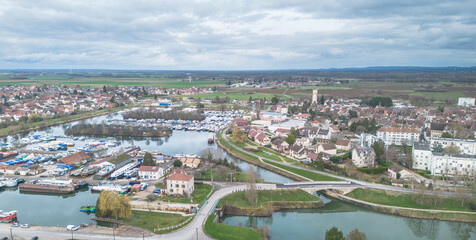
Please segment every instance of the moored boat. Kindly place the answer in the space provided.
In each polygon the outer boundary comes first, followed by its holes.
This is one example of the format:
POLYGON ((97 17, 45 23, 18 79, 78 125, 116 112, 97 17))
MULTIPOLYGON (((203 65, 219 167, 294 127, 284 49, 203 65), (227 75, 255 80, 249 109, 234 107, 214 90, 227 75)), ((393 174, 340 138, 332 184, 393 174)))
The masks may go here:
POLYGON ((10 211, 6 212, 5 212, 2 210, 0 210, 0 222, 10 222, 16 219, 17 217, 17 211, 15 210, 10 211))
POLYGON ((62 194, 73 193, 76 189, 76 187, 71 180, 58 180, 52 179, 50 180, 37 180, 30 182, 21 184, 19 187, 20 191, 40 192, 47 193, 57 193, 62 194))

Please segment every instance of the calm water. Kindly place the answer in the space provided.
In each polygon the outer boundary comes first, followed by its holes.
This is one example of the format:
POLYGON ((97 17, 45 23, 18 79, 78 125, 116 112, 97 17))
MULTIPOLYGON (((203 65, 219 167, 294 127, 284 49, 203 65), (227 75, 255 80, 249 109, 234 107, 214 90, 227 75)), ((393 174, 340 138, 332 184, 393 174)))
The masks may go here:
POLYGON ((62 195, 22 193, 21 194, 17 188, 13 189, 2 190, 0 193, 0 209, 7 210, 18 210, 18 221, 22 223, 27 223, 36 225, 57 226, 66 226, 70 224, 78 225, 84 223, 95 223, 91 219, 92 215, 80 212, 79 210, 81 206, 90 205, 95 205, 99 194, 97 193, 93 193, 89 190, 80 191, 73 194, 62 195))
POLYGON ((325 231, 335 226, 346 235, 351 231, 356 228, 365 233, 368 240, 377 239, 395 240, 408 239, 438 239, 447 240, 451 239, 460 240, 476 239, 476 224, 451 222, 432 220, 416 219, 383 214, 358 207, 336 200, 332 200, 324 208, 318 209, 305 209, 290 211, 275 212, 271 217, 254 217, 232 216, 226 216, 220 220, 225 224, 237 226, 257 227, 259 228, 266 224, 270 225, 270 239, 274 240, 295 239, 305 240, 310 239, 314 240, 325 239, 325 231))
MULTIPOLYGON (((86 205, 95 205, 97 199, 100 194, 92 193, 89 191, 78 192, 74 194, 66 195, 27 194, 21 193, 16 189, 9 189, 0 191, 0 210, 19 210, 18 218, 20 222, 40 225, 57 226, 55 225, 65 226, 69 224, 94 223, 90 218, 94 215, 89 215, 79 212, 80 207, 86 205)), ((121 142, 120 146, 108 149, 107 151, 116 150, 128 146, 133 145, 141 147, 144 151, 158 151, 168 155, 172 155, 181 153, 188 154, 198 154, 202 151, 208 148, 217 149, 222 152, 225 157, 234 161, 236 166, 246 172, 249 168, 250 164, 228 155, 215 144, 209 146, 207 141, 212 135, 211 133, 186 131, 173 131, 172 135, 162 138, 153 139, 131 138, 115 138, 121 142)), ((282 183, 287 182, 292 182, 293 180, 267 170, 251 165, 260 178, 266 181, 282 183)), ((31 132, 30 135, 57 135, 64 136, 64 129, 78 122, 74 122, 59 126, 55 126, 39 131, 31 132)), ((101 140, 106 138, 94 137, 88 137, 85 141, 74 140, 70 137, 66 137, 57 139, 66 142, 74 142, 76 148, 81 147, 88 143, 101 140)), ((112 115, 96 117, 85 121, 91 123, 98 123, 108 119, 122 119, 121 114, 112 114, 112 115)), ((25 148, 34 149, 39 144, 30 144, 25 148)), ((14 140, 10 136, 9 141, 14 140)))

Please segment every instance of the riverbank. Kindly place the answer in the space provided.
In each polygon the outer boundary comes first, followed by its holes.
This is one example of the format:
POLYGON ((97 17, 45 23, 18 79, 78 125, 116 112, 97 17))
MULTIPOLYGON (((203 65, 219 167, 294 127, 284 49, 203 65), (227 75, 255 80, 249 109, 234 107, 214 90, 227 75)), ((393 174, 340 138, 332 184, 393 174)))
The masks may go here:
POLYGON ((254 158, 251 156, 240 152, 236 149, 235 149, 231 146, 223 139, 221 135, 221 131, 217 133, 217 141, 218 146, 225 150, 228 154, 241 160, 257 166, 276 173, 278 174, 297 181, 307 181, 307 179, 303 177, 284 171, 280 169, 259 161, 259 159, 254 158))
POLYGON ((234 193, 222 198, 217 206, 220 216, 227 215, 231 215, 263 217, 270 217, 274 211, 294 209, 319 208, 324 206, 324 202, 318 197, 299 189, 295 190, 257 190, 257 202, 256 207, 250 204, 246 196, 246 191, 242 191, 234 193))
POLYGON ((203 227, 206 234, 215 239, 222 240, 260 240, 265 239, 263 235, 261 230, 247 227, 242 227, 234 226, 223 224, 217 222, 217 216, 212 214, 213 215, 209 215, 203 227))
POLYGON ((32 131, 36 131, 44 128, 63 124, 76 121, 105 115, 120 111, 125 109, 132 108, 132 106, 125 106, 121 107, 117 107, 99 110, 97 111, 87 112, 74 115, 69 115, 59 118, 48 119, 43 121, 27 124, 29 125, 18 125, 10 126, 6 128, 0 130, 0 137, 3 137, 15 134, 23 133, 32 131))
POLYGON ((458 211, 446 210, 413 208, 397 206, 393 206, 369 202, 344 195, 342 195, 336 192, 328 190, 322 191, 328 196, 351 204, 373 210, 378 212, 412 218, 422 219, 439 220, 446 221, 461 222, 476 223, 476 212, 458 211))

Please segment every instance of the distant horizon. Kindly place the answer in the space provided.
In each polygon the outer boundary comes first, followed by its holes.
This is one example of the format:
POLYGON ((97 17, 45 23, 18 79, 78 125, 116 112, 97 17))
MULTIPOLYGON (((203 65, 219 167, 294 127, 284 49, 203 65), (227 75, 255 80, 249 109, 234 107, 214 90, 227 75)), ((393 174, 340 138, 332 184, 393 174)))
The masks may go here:
POLYGON ((0 71, 4 72, 5 71, 66 71, 66 72, 70 71, 74 72, 75 71, 134 71, 138 72, 143 71, 161 71, 184 72, 188 71, 195 72, 257 72, 264 71, 262 72, 279 71, 328 71, 351 70, 407 70, 416 69, 414 70, 423 69, 449 69, 454 68, 460 70, 476 68, 476 66, 443 66, 439 67, 423 66, 399 66, 377 66, 359 67, 327 68, 305 68, 301 69, 297 68, 269 69, 232 69, 228 70, 222 69, 159 69, 131 69, 97 68, 13 68, 9 69, 5 68, 4 69, 0 68, 0 71))

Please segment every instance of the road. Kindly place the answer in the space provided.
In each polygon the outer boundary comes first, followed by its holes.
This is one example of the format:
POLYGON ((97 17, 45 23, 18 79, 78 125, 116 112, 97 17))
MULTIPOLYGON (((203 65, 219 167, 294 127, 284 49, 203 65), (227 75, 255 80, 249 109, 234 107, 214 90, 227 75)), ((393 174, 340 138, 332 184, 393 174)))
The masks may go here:
MULTIPOLYGON (((185 240, 204 239, 212 239, 203 232, 203 225, 215 204, 219 199, 236 191, 243 191, 246 187, 246 185, 242 183, 214 183, 218 190, 214 192, 206 203, 192 221, 192 222, 185 227, 171 233, 161 235, 145 236, 144 239, 157 240, 167 239, 168 240, 185 240)), ((14 239, 29 239, 34 236, 37 236, 41 239, 50 239, 54 240, 58 239, 62 239, 62 240, 71 238, 71 232, 67 231, 64 227, 47 227, 35 226, 27 229, 21 228, 11 228, 9 224, 0 224, 0 237, 6 236, 10 237, 10 229, 13 230, 14 239)), ((103 228, 84 228, 72 233, 75 239, 113 239, 113 234, 111 229, 103 228)), ((139 239, 143 237, 139 234, 136 236, 115 235, 114 239, 120 240, 139 239)), ((276 189, 276 184, 257 184, 258 189, 276 189)))
MULTIPOLYGON (((211 195, 209 199, 192 221, 185 227, 174 232, 162 235, 153 235, 149 234, 143 239, 158 240, 164 239, 171 240, 212 239, 203 232, 203 225, 217 201, 223 197, 236 191, 243 191, 247 186, 243 183, 228 183, 220 182, 215 184, 217 190, 211 195)), ((298 188, 318 186, 340 187, 345 186, 358 186, 375 189, 388 190, 409 193, 420 193, 421 190, 410 189, 365 182, 353 179, 335 175, 321 171, 313 170, 266 158, 266 160, 288 166, 337 178, 347 182, 303 182, 287 184, 256 184, 261 189, 294 188, 298 188)), ((26 229, 20 228, 11 228, 9 224, 0 224, 0 237, 6 236, 10 237, 10 229, 13 230, 14 239, 29 239, 33 236, 37 236, 41 239, 67 239, 71 238, 71 232, 67 231, 64 227, 47 227, 35 226, 26 229)), ((75 239, 113 239, 113 234, 111 229, 107 228, 89 227, 77 231, 73 233, 75 239)), ((114 239, 122 240, 137 239, 142 238, 141 233, 137 233, 136 236, 129 236, 120 234, 114 237, 114 239)), ((254 154, 251 152, 245 151, 237 147, 226 138, 223 131, 222 136, 228 144, 232 145, 238 150, 258 158, 264 158, 254 154)), ((439 195, 448 197, 456 195, 456 193, 446 192, 439 192, 439 195)), ((426 191, 427 194, 435 194, 431 191, 426 191)))

